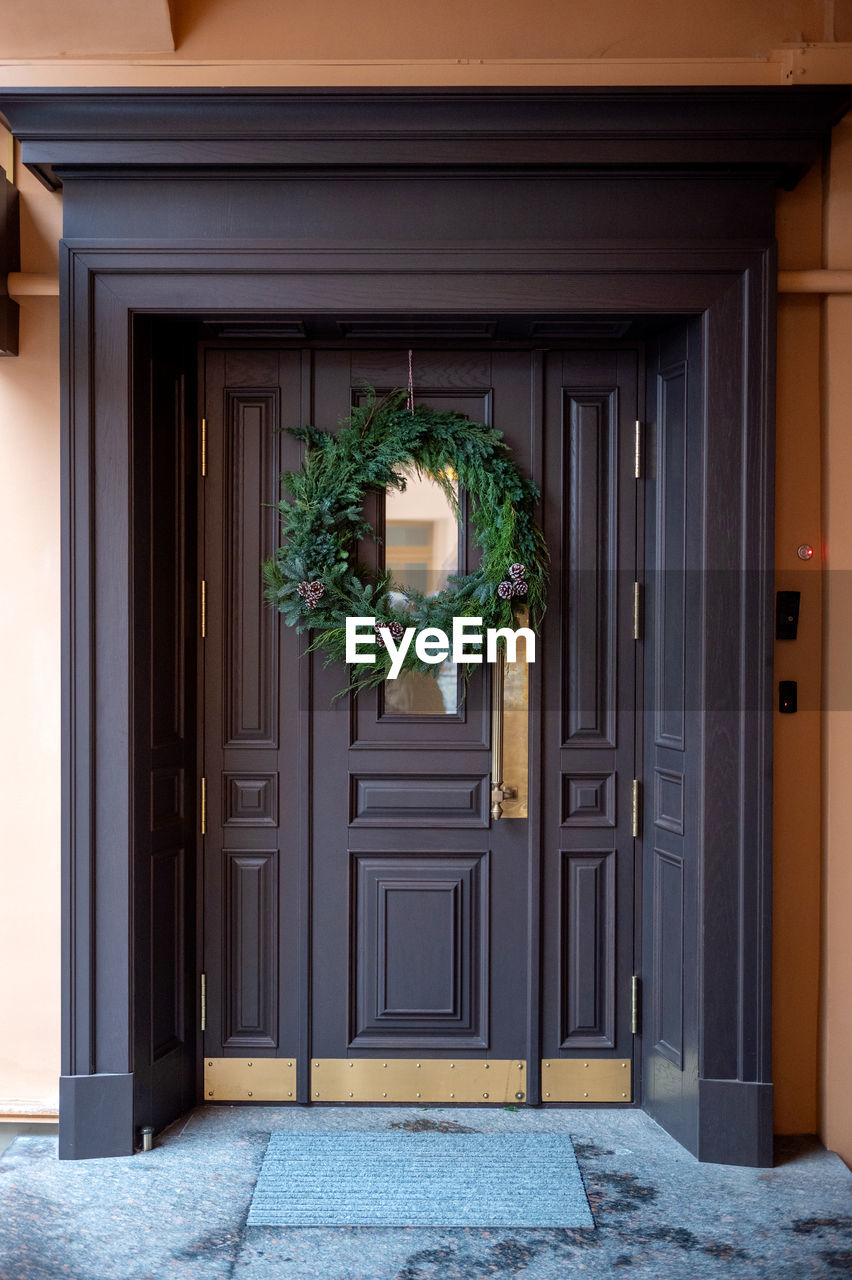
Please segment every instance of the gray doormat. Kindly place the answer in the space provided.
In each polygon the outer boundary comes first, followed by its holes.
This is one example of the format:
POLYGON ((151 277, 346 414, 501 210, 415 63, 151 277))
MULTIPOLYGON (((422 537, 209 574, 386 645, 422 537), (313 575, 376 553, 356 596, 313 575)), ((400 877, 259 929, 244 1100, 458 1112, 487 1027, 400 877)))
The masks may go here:
POLYGON ((249 1209, 248 1225, 319 1226, 541 1227, 595 1227, 570 1139, 562 1134, 423 1134, 350 1132, 333 1134, 272 1134, 249 1209))

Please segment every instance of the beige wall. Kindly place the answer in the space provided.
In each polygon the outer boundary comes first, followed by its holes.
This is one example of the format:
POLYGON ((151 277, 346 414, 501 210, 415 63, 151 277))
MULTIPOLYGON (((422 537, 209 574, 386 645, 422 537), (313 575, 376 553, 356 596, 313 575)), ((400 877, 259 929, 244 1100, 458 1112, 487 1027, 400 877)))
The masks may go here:
MULTIPOLYGON (((796 717, 776 717, 774 901, 776 1129, 785 1133, 815 1129, 852 1161, 852 1114, 844 1088, 852 1058, 852 857, 852 678, 848 656, 852 609, 844 578, 831 575, 823 616, 822 554, 828 568, 852 570, 852 421, 852 298, 783 297, 779 308, 777 585, 802 590, 801 638, 793 645, 778 645, 778 676, 799 680, 801 711, 796 717), (794 552, 803 540, 818 548, 814 563, 803 565, 794 552), (820 715, 821 688, 831 714, 820 715)), ((563 5, 554 0, 532 0, 532 7, 478 0, 466 6, 368 0, 356 14, 340 0, 309 6, 270 7, 261 0, 177 0, 172 6, 176 53, 169 59, 77 65, 0 62, 0 77, 10 83, 277 83, 431 83, 559 83, 783 83, 786 76, 846 79, 851 52, 828 45, 785 52, 786 63, 769 66, 770 50, 787 40, 852 39, 849 6, 836 5, 837 25, 831 30, 832 5, 818 0, 725 0, 717 5, 680 0, 563 5), (317 59, 318 64, 288 69, 238 58, 317 59), (475 59, 545 59, 537 67, 478 65, 475 59), (365 65, 370 58, 395 60, 393 69, 365 65), (588 59, 559 67, 547 59, 588 59), (660 58, 697 60, 663 65, 660 58), (427 59, 448 60, 436 71, 427 59)), ((58 1065, 58 791, 58 362, 55 300, 33 299, 23 307, 21 356, 0 363, 0 692, 7 730, 0 745, 0 799, 10 820, 0 852, 0 1026, 4 1032, 0 1046, 0 1114, 14 1101, 46 1106, 55 1094, 58 1065)), ((829 180, 816 170, 793 192, 779 196, 780 264, 785 269, 852 265, 852 125, 837 133, 829 180)), ((21 172, 25 271, 55 271, 59 200, 21 172)))
POLYGON ((291 59, 390 59, 405 55, 415 59, 472 58, 507 59, 533 58, 753 57, 789 40, 821 41, 824 37, 824 4, 819 0, 717 0, 710 6, 703 0, 644 0, 609 0, 606 4, 567 3, 563 0, 529 0, 525 3, 458 3, 452 0, 362 0, 354 12, 350 0, 324 0, 323 5, 269 5, 267 0, 220 0, 212 7, 207 0, 175 0, 172 6, 176 47, 181 57, 209 59, 227 49, 231 57, 250 59, 286 58, 291 59))
POLYGON ((362 0, 355 10, 349 0, 324 0, 318 4, 271 4, 266 0, 169 0, 138 0, 15 0, 12 19, 4 22, 0 80, 10 85, 272 85, 733 84, 844 83, 851 75, 852 7, 848 0, 664 0, 528 0, 523 5, 514 0, 362 0))
MULTIPOLYGON (((55 1106, 59 1065, 60 804, 59 459, 58 310, 55 299, 32 299, 21 307, 20 356, 0 361, 0 700, 3 728, 0 734, 0 788, 4 818, 0 857, 0 1110, 31 1112, 55 1106)), ((26 173, 21 176, 23 265, 33 271, 56 271, 60 204, 26 173)))
MULTIPOLYGON (((820 716, 822 644, 821 499, 822 484, 820 379, 822 302, 818 296, 783 296, 779 298, 778 333, 776 516, 776 588, 801 591, 800 627, 797 642, 776 642, 776 678, 798 680, 800 709, 797 716, 775 715, 775 781, 773 869, 774 915, 773 956, 773 1050, 776 1131, 787 1133, 817 1131, 817 1097, 821 890, 820 847, 821 820, 822 720, 820 716), (816 553, 813 562, 803 563, 796 554, 800 543, 811 543, 816 553)), ((822 252, 823 180, 818 167, 791 193, 781 193, 778 203, 779 268, 789 270, 819 266, 822 252)))
MULTIPOLYGON (((852 1104, 849 1085, 852 1080, 852 295, 827 299, 824 316, 825 418, 824 455, 826 599, 825 619, 826 627, 824 697, 825 708, 825 800, 823 980, 822 998, 821 1127, 826 1142, 852 1164, 852 1104)), ((836 130, 831 158, 827 226, 826 262, 829 267, 852 269, 852 116, 836 130)))

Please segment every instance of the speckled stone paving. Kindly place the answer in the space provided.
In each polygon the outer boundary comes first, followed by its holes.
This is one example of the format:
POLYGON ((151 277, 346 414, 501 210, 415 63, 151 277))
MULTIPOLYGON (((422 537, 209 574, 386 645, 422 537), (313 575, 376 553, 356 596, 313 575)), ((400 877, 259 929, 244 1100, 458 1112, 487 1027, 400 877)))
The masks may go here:
POLYGON ((216 1108, 199 1109, 158 1137, 154 1151, 124 1159, 58 1162, 55 1137, 19 1136, 0 1160, 0 1277, 4 1280, 211 1280, 481 1280, 518 1276, 522 1280, 570 1280, 574 1277, 640 1277, 649 1280, 701 1280, 705 1277, 757 1280, 801 1280, 852 1273, 852 1174, 839 1159, 814 1143, 782 1143, 774 1170, 750 1170, 699 1164, 641 1112, 412 1108, 216 1108), (554 1229, 291 1228, 246 1226, 248 1205, 270 1132, 384 1131, 390 1128, 419 1132, 566 1132, 571 1135, 596 1223, 594 1228, 554 1229))

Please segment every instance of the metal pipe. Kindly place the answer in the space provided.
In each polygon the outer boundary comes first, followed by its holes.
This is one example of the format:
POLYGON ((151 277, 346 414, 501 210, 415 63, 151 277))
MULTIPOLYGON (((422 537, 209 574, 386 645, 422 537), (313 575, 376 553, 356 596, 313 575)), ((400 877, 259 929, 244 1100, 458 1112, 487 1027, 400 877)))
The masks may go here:
POLYGON ((852 269, 812 269, 814 270, 782 271, 778 272, 778 293, 783 294, 852 294, 852 269))
POLYGON ((7 289, 10 297, 15 298, 42 296, 59 296, 59 278, 58 273, 48 273, 10 272, 7 278, 7 289))

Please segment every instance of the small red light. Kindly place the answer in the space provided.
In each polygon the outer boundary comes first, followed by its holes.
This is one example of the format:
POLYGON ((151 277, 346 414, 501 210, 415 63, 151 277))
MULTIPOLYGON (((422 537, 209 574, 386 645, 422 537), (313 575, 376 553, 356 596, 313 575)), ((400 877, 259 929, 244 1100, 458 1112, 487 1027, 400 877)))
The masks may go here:
POLYGON ((801 544, 797 549, 797 554, 800 559, 804 561, 808 561, 812 559, 814 554, 814 548, 809 544, 801 544))

